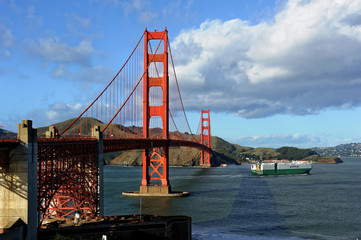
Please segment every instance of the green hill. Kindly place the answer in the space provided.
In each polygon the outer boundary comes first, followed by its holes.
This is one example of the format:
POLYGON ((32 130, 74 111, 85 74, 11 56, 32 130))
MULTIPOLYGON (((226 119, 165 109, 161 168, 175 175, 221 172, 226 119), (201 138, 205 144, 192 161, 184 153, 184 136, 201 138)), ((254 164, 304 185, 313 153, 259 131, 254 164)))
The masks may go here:
POLYGON ((361 157, 361 143, 350 143, 346 144, 343 144, 332 147, 321 147, 313 148, 314 152, 315 151, 322 156, 335 156, 354 157, 361 157))
MULTIPOLYGON (((219 137, 212 136, 211 141, 211 147, 213 151, 211 158, 211 165, 218 166, 223 163, 230 164, 235 164, 248 163, 268 159, 308 160, 315 162, 326 163, 337 163, 341 160, 334 157, 321 157, 316 152, 311 149, 300 149, 292 147, 283 147, 278 149, 268 148, 255 148, 242 146, 230 143, 219 137)), ((199 166, 200 160, 200 150, 198 149, 184 147, 170 148, 169 161, 170 165, 175 166, 199 166)), ((135 150, 105 154, 106 163, 133 166, 138 166, 142 165, 142 150, 135 150)), ((140 134, 144 130, 140 127, 126 127, 118 125, 111 125, 111 134, 117 135, 119 134, 131 136, 135 134, 140 134)), ((104 127, 103 123, 95 119, 82 120, 75 128, 76 133, 83 135, 90 132, 92 125, 100 125, 104 127)), ((177 133, 171 132, 169 136, 181 135, 183 139, 190 140, 193 138, 200 140, 200 135, 192 135, 185 133, 177 133)), ((60 132, 68 126, 74 119, 71 119, 66 121, 54 124, 58 128, 60 132)), ((50 127, 42 127, 38 129, 38 137, 45 137, 45 133, 50 127)), ((158 137, 161 133, 161 129, 151 129, 150 133, 152 137, 158 137)), ((69 129, 69 133, 74 133, 74 127, 69 129)))
MULTIPOLYGON (((268 148, 254 148, 242 146, 236 144, 232 144, 218 137, 213 136, 211 140, 213 154, 211 158, 212 166, 218 166, 223 163, 230 164, 234 164, 249 163, 267 159, 307 160, 317 163, 340 163, 343 161, 337 157, 327 156, 321 156, 312 150, 310 149, 300 149, 292 147, 283 147, 278 149, 268 148)), ((181 147, 179 148, 172 148, 170 151, 170 165, 177 166, 199 166, 200 158, 200 150, 192 148, 181 147)), ((122 153, 116 153, 120 155, 108 157, 107 160, 110 164, 116 164, 132 166, 140 166, 142 163, 142 159, 141 150, 136 151, 129 151, 122 153)))
POLYGON ((17 138, 17 133, 16 133, 3 129, 0 128, 0 139, 6 139, 13 138, 17 138))

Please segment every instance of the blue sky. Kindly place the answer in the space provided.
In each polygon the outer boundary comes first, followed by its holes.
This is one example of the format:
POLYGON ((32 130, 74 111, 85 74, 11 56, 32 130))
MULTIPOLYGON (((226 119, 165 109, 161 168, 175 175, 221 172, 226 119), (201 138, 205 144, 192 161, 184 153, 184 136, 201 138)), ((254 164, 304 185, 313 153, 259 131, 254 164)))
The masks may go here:
POLYGON ((167 27, 185 108, 193 131, 197 128, 202 108, 211 110, 211 126, 212 134, 241 145, 255 147, 271 147, 292 146, 301 147, 332 146, 344 143, 361 142, 361 53, 361 0, 295 0, 285 1, 257 0, 211 1, 200 0, 178 1, 123 0, 55 1, 18 1, 0 0, 0 65, 1 101, 0 126, 16 132, 16 125, 23 119, 32 119, 36 128, 76 116, 105 86, 124 63, 146 27, 150 30, 162 30, 167 27))

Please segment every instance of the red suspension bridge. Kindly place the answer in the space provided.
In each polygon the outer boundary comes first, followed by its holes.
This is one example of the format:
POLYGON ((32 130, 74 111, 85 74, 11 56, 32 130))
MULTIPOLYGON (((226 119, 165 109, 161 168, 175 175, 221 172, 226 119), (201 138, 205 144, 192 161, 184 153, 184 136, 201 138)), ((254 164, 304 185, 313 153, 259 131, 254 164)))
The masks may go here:
MULTIPOLYGON (((167 30, 160 32, 150 32, 146 30, 129 57, 116 75, 105 88, 85 110, 66 127, 62 129, 54 126, 50 127, 46 138, 33 139, 33 143, 37 146, 36 156, 37 162, 37 194, 36 198, 37 204, 38 224, 47 218, 58 217, 74 217, 76 211, 80 211, 82 217, 90 217, 102 215, 103 164, 104 160, 103 153, 124 151, 135 149, 142 149, 143 171, 140 189, 140 193, 147 194, 168 194, 172 191, 169 179, 169 148, 182 146, 201 149, 201 158, 200 165, 210 167, 210 134, 211 136, 209 110, 202 111, 200 123, 196 134, 192 134, 185 112, 179 88, 168 36, 167 30)), ((8 172, 11 165, 10 152, 19 144, 20 140, 1 140, 0 145, 0 166, 8 172)), ((22 126, 32 129, 31 121, 19 124, 19 136, 22 126)))

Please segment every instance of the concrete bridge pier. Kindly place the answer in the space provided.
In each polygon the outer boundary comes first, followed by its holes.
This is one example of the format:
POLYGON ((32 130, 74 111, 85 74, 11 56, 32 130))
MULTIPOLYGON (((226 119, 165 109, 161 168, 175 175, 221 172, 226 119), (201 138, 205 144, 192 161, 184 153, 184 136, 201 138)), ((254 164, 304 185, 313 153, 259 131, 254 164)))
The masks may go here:
POLYGON ((99 209, 98 216, 104 216, 104 186, 103 188, 104 180, 103 182, 104 176, 103 178, 104 172, 104 163, 105 161, 103 151, 103 134, 102 134, 100 126, 94 126, 91 132, 92 137, 96 138, 98 142, 98 147, 97 151, 98 159, 98 199, 99 209))
POLYGON ((32 120, 23 120, 21 124, 18 124, 18 139, 20 140, 20 144, 14 149, 9 149, 9 164, 8 169, 4 168, 0 168, 0 229, 3 229, 9 222, 14 222, 20 217, 27 225, 27 239, 32 240, 37 240, 37 226, 38 222, 37 209, 37 130, 32 128, 32 120))

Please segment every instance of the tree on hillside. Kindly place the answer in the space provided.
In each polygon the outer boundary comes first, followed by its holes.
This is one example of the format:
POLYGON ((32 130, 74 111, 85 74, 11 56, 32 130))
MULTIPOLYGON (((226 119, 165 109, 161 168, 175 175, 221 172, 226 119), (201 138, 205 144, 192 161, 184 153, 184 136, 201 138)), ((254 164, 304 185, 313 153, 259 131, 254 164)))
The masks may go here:
POLYGON ((276 150, 276 151, 280 153, 281 155, 277 158, 281 159, 294 160, 300 160, 308 156, 315 155, 317 155, 317 153, 311 149, 300 149, 292 147, 282 147, 276 150))

